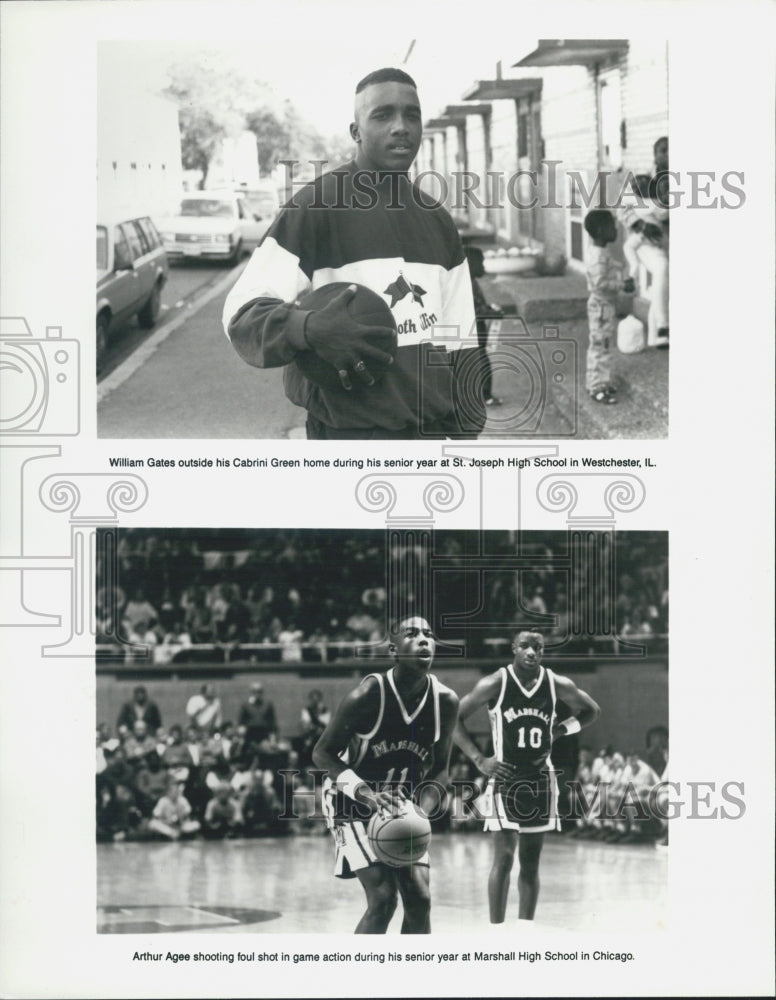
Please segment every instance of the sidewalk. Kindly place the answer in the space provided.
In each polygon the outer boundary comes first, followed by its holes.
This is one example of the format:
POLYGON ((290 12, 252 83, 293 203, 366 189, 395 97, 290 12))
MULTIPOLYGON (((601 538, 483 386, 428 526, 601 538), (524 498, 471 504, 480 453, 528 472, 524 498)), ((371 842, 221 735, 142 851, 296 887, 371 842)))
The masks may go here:
MULTIPOLYGON (((586 316, 587 288, 585 277, 575 272, 567 271, 564 275, 556 277, 543 277, 530 272, 513 275, 492 275, 479 280, 488 300, 497 303, 509 314, 514 311, 526 321, 558 322, 565 319, 581 319, 586 316)), ((646 326, 649 303, 644 297, 622 295, 617 310, 625 313, 631 310, 646 326)))
MULTIPOLYGON (((649 348, 638 354, 625 355, 613 349, 614 382, 619 390, 618 405, 606 406, 593 402, 583 388, 588 331, 586 310, 587 290, 584 276, 571 272, 559 277, 542 277, 532 274, 485 276, 480 282, 486 299, 499 305, 508 317, 502 323, 499 343, 513 345, 504 351, 492 343, 488 344, 494 369, 494 395, 502 400, 502 406, 491 407, 483 438, 514 437, 558 437, 578 439, 640 439, 665 438, 668 433, 668 351, 649 348), (556 366, 552 344, 556 337, 565 357, 556 366)), ((645 302, 637 300, 633 313, 646 321, 645 302)))
POLYGON ((527 322, 539 320, 552 323, 586 317, 587 287, 585 277, 570 271, 558 277, 543 277, 530 272, 512 275, 492 275, 479 280, 486 298, 500 305, 505 312, 519 315, 527 322))

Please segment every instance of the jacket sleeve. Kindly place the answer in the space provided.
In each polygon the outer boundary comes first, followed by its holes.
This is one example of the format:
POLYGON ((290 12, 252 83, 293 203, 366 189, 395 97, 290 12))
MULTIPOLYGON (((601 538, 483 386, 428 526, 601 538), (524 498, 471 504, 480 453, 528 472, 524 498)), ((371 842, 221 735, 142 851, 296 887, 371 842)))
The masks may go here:
POLYGON ((289 363, 298 351, 308 348, 303 335, 308 313, 297 306, 298 297, 311 287, 315 247, 313 223, 310 212, 303 206, 292 205, 283 210, 270 228, 240 277, 226 298, 222 318, 225 332, 237 352, 246 363, 261 368, 279 367, 289 363))

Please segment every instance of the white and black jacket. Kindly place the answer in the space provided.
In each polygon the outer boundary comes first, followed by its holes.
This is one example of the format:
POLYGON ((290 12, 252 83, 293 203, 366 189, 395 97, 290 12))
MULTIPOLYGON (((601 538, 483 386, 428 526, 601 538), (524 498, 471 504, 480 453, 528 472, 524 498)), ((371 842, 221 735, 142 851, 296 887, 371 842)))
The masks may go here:
POLYGON ((485 412, 478 386, 477 342, 471 279, 458 232, 448 212, 402 175, 377 176, 349 162, 300 189, 279 214, 226 299, 223 315, 224 330, 240 356, 249 364, 262 368, 285 366, 284 381, 288 398, 328 425, 338 428, 385 428, 393 432, 408 429, 408 437, 427 427, 451 436, 477 436, 485 421, 485 412), (363 284, 382 296, 393 312, 399 332, 395 362, 375 387, 354 386, 351 392, 323 389, 307 380, 293 363, 296 353, 306 347, 303 334, 307 313, 295 303, 306 291, 339 281, 363 284))

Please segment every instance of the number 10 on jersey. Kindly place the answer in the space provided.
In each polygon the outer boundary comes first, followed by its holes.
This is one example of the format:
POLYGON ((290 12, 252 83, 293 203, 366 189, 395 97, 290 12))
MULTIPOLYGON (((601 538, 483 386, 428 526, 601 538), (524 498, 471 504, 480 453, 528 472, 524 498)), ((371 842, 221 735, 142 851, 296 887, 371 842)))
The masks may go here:
POLYGON ((529 747, 533 749, 540 749, 542 742, 542 729, 539 727, 531 727, 528 731, 527 743, 526 740, 526 733, 527 727, 519 727, 516 745, 519 749, 525 749, 529 747))

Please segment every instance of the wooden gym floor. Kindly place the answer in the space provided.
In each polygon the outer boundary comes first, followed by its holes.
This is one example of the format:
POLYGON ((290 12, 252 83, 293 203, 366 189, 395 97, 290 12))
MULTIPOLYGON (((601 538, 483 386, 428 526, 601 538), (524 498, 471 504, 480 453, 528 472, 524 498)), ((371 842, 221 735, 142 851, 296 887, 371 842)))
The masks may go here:
MULTIPOLYGON (((98 931, 104 933, 295 933, 350 933, 363 911, 363 892, 357 879, 346 881, 332 877, 333 851, 329 833, 285 837, 207 842, 97 844, 98 931)), ((649 845, 616 845, 571 839, 560 834, 546 836, 541 862, 541 891, 536 916, 536 928, 582 931, 654 931, 666 928, 668 851, 649 845)), ((488 929, 486 888, 492 849, 488 834, 479 832, 435 834, 431 848, 432 932, 469 932, 488 929)), ((513 926, 517 916, 516 869, 515 864, 504 931, 513 926)), ((388 934, 399 933, 402 909, 399 905, 388 934)))

